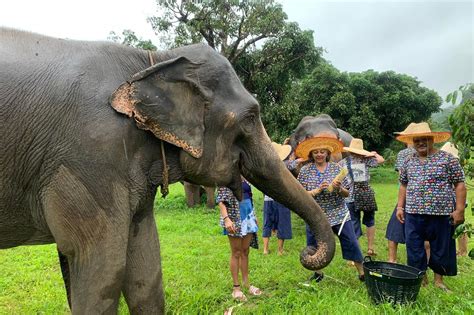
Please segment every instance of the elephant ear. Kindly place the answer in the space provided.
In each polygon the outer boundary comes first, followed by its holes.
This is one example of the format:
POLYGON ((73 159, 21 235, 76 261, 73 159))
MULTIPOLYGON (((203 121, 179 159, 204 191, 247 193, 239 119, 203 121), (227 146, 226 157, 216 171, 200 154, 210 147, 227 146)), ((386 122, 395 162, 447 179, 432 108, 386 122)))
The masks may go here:
POLYGON ((178 57, 152 66, 134 75, 131 80, 121 85, 112 95, 110 101, 111 106, 117 111, 135 119, 137 125, 140 129, 149 130, 158 138, 180 147, 197 159, 202 156, 204 128, 204 112, 209 100, 209 92, 199 84, 199 79, 197 75, 197 70, 200 64, 193 63, 185 57, 178 57))

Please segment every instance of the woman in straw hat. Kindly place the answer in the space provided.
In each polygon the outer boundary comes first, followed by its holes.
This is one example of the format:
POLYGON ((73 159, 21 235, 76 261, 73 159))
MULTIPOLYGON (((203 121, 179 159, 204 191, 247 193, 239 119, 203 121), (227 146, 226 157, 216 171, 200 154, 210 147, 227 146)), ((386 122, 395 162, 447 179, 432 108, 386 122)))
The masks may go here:
MULTIPOLYGON (((364 273, 362 265, 363 257, 351 222, 345 222, 350 220, 350 216, 344 200, 349 194, 349 185, 343 169, 337 164, 330 161, 331 154, 336 154, 342 152, 343 144, 338 139, 326 137, 320 137, 316 136, 305 140, 298 145, 296 149, 296 153, 297 157, 309 160, 309 163, 302 167, 297 178, 310 195, 314 197, 326 215, 334 233, 338 236, 341 246, 344 259, 354 261, 359 274, 359 279, 364 282, 364 273)), ((317 246, 315 238, 308 226, 306 226, 307 246, 317 246)), ((317 282, 323 279, 323 273, 316 272, 311 279, 317 282)))
MULTIPOLYGON (((466 233, 463 233, 458 239, 458 248, 457 255, 460 256, 467 256, 467 248, 468 238, 466 233)), ((457 159, 459 159, 459 153, 455 146, 451 142, 447 142, 439 149, 441 150, 451 154, 452 155, 457 159)), ((465 208, 467 207, 467 203, 466 202, 465 208)))
POLYGON ((434 272, 434 282, 435 286, 444 290, 448 290, 443 280, 443 276, 453 276, 457 274, 455 241, 452 237, 456 225, 464 222, 464 212, 466 197, 465 179, 462 167, 457 159, 449 153, 435 149, 433 144, 443 142, 449 139, 451 133, 445 132, 432 132, 428 124, 423 122, 415 125, 410 132, 399 135, 396 139, 407 144, 413 144, 416 151, 415 155, 406 161, 400 169, 400 184, 397 208, 397 217, 400 222, 405 224, 405 233, 408 265, 413 266, 425 272, 429 266, 434 272), (428 260, 424 247, 424 240, 429 241, 431 254, 428 260), (453 198, 453 188, 455 192, 455 198, 453 198))
POLYGON ((347 168, 349 172, 350 193, 346 200, 354 227, 355 233, 358 239, 362 235, 361 220, 361 213, 363 213, 362 222, 366 227, 368 246, 367 255, 372 256, 376 255, 374 248, 375 240, 375 212, 377 208, 374 191, 369 184, 370 177, 369 168, 374 167, 384 162, 384 158, 374 151, 370 152, 364 149, 362 139, 354 138, 351 142, 349 147, 344 147, 342 151, 350 153, 348 157, 340 161, 340 165, 347 168))
POLYGON ((260 289, 249 284, 249 247, 258 248, 255 237, 258 230, 257 220, 254 212, 252 198, 252 193, 250 184, 242 177, 242 200, 240 203, 228 187, 218 187, 216 201, 219 207, 221 216, 220 219, 220 224, 223 228, 223 234, 228 236, 229 242, 231 248, 230 263, 230 269, 233 282, 233 286, 232 297, 237 300, 244 301, 247 299, 242 290, 239 279, 239 270, 242 278, 242 286, 248 289, 249 294, 257 296, 262 294, 260 289))
MULTIPOLYGON (((283 255, 284 251, 284 241, 292 238, 291 214, 289 209, 279 203, 268 196, 264 195, 263 222, 263 232, 262 234, 264 247, 263 251, 265 255, 269 253, 269 240, 273 232, 276 233, 278 240, 278 255, 283 255)), ((294 163, 292 162, 298 162, 301 160, 291 160, 289 159, 292 149, 290 145, 281 145, 272 141, 272 145, 281 160, 285 162, 285 164, 289 169, 294 163)))
MULTIPOLYGON (((387 225, 385 238, 388 240, 388 262, 395 263, 397 262, 397 256, 398 244, 405 244, 405 235, 404 224, 401 224, 396 217, 397 205, 395 204, 393 212, 391 217, 387 225)), ((406 144, 406 148, 400 151, 397 155, 395 166, 395 171, 399 172, 400 169, 407 159, 413 156, 416 152, 412 144, 406 144)), ((409 133, 415 124, 416 123, 411 123, 401 132, 395 132, 395 134, 400 134, 409 133)), ((429 243, 426 248, 427 252, 427 256, 429 256, 429 243)))

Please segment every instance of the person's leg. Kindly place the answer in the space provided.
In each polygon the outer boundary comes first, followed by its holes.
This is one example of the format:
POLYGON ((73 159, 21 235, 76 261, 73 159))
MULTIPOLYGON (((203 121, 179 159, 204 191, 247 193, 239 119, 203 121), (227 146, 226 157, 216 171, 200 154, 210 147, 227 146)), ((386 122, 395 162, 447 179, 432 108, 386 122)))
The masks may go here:
POLYGON ((348 208, 350 212, 351 220, 357 240, 362 234, 360 218, 361 214, 361 211, 356 210, 353 202, 349 203, 347 203, 348 208))
POLYGON ((230 269, 233 282, 233 290, 232 297, 239 299, 244 299, 245 297, 242 292, 240 285, 239 278, 239 267, 240 261, 242 254, 241 246, 242 240, 241 238, 237 237, 228 236, 229 241, 231 249, 230 262, 230 269))
POLYGON ((455 241, 452 237, 455 228, 449 223, 449 216, 430 216, 427 226, 429 233, 428 238, 430 241, 430 252, 429 267, 434 271, 434 282, 435 286, 444 290, 448 291, 448 289, 444 283, 443 278, 444 275, 451 276, 457 275, 456 256, 455 241))
POLYGON ((277 235, 278 239, 278 254, 281 255, 284 253, 284 247, 283 249, 285 239, 290 239, 292 238, 291 215, 290 210, 285 207, 279 203, 275 202, 278 209, 278 218, 277 227, 278 231, 277 235))
POLYGON ((242 279, 242 286, 247 287, 249 286, 249 273, 248 260, 250 244, 253 235, 251 234, 246 234, 241 240, 241 253, 242 253, 240 257, 240 268, 242 279))
POLYGON ((388 262, 395 263, 397 262, 397 253, 398 243, 390 240, 388 242, 388 262))
POLYGON ((262 235, 263 243, 263 252, 266 256, 269 252, 269 240, 271 236, 273 227, 272 210, 272 205, 275 201, 264 201, 263 216, 263 231, 262 235))
POLYGON ((466 233, 463 233, 458 239, 458 248, 457 255, 460 256, 467 256, 467 250, 468 238, 466 233))
POLYGON ((375 211, 370 211, 372 212, 364 212, 363 217, 363 222, 362 222, 367 228, 366 230, 368 243, 368 247, 367 254, 370 256, 376 256, 375 247, 374 249, 375 235, 375 211))
MULTIPOLYGON (((425 249, 424 245, 424 241, 426 238, 425 227, 426 223, 423 215, 417 215, 405 213, 405 234, 406 240, 407 262, 408 265, 416 268, 422 271, 427 271, 427 258, 425 249)), ((426 275, 424 280, 423 285, 427 285, 427 281, 426 275)))
POLYGON ((280 255, 280 256, 284 254, 284 239, 278 239, 278 255, 280 255))
MULTIPOLYGON (((353 225, 350 221, 347 221, 342 228, 340 235, 338 235, 339 241, 340 241, 342 254, 344 259, 347 260, 353 261, 356 268, 359 274, 359 278, 363 281, 364 272, 362 264, 363 258, 360 247, 354 232, 353 225)), ((334 233, 337 235, 340 228, 340 224, 332 227, 334 233)))
POLYGON ((396 217, 396 206, 392 213, 391 217, 387 226, 385 236, 388 241, 388 262, 397 263, 397 254, 398 244, 405 244, 405 229, 404 224, 400 223, 396 217))

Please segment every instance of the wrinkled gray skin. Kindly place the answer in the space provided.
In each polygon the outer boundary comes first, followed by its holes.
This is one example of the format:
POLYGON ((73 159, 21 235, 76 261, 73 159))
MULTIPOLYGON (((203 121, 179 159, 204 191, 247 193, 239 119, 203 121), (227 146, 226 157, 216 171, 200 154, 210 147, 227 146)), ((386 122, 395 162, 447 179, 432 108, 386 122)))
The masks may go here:
POLYGON ((194 184, 187 182, 183 182, 187 206, 191 208, 200 205, 202 200, 202 197, 205 193, 206 199, 206 206, 211 209, 215 207, 215 187, 207 187, 194 184))
MULTIPOLYGON (((352 139, 353 138, 350 134, 343 130, 338 128, 333 120, 329 115, 325 114, 321 114, 316 116, 305 116, 300 122, 296 128, 294 133, 290 137, 290 144, 294 150, 298 144, 307 138, 313 137, 319 135, 323 135, 331 137, 335 137, 341 140, 344 144, 344 146, 349 146, 352 139)), ((341 156, 337 155, 332 157, 335 161, 340 160, 341 156)))
POLYGON ((56 39, 9 29, 0 29, 0 133, 2 137, 0 148, 0 249, 24 245, 56 243, 69 268, 72 310, 74 314, 116 313, 121 291, 132 314, 164 313, 164 305, 159 240, 153 212, 153 203, 158 186, 163 182, 163 163, 160 138, 164 139, 164 152, 169 170, 169 182, 186 181, 207 186, 226 185, 241 197, 241 173, 257 188, 294 211, 310 225, 319 242, 318 252, 312 256, 302 254, 301 259, 308 269, 320 269, 333 259, 335 243, 331 229, 320 208, 288 171, 275 152, 260 120, 258 103, 244 88, 227 60, 206 45, 195 45, 153 54, 157 64, 151 67, 147 52, 107 42, 88 42, 56 39))

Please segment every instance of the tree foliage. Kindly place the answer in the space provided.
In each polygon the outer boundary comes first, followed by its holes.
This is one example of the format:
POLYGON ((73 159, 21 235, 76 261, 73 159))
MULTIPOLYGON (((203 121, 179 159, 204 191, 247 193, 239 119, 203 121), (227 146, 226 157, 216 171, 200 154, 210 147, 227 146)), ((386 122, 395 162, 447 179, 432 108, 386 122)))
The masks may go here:
POLYGON ((284 101, 296 103, 299 110, 298 116, 313 115, 321 113, 328 113, 334 119, 339 127, 364 140, 368 148, 379 149, 388 147, 393 138, 393 132, 403 130, 410 122, 427 120, 433 112, 438 110, 442 102, 436 92, 420 86, 420 82, 410 76, 389 71, 380 73, 370 70, 359 73, 342 73, 330 64, 326 62, 318 65, 309 75, 299 82, 284 101))
POLYGON ((160 40, 168 47, 175 47, 193 43, 204 42, 218 51, 234 64, 243 53, 262 39, 278 37, 283 30, 287 16, 283 11, 281 5, 266 1, 230 1, 226 0, 204 1, 200 3, 189 1, 179 0, 175 1, 158 1, 159 10, 164 13, 160 16, 150 17, 148 20, 155 31, 160 36, 160 40))
POLYGON ((117 35, 114 31, 110 31, 108 39, 115 42, 121 43, 128 46, 131 46, 147 50, 156 50, 157 48, 152 42, 151 40, 145 40, 137 36, 134 31, 127 29, 126 29, 122 31, 122 35, 117 35))

